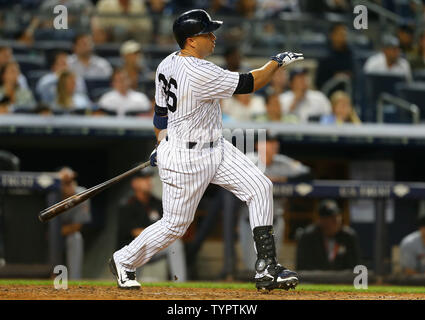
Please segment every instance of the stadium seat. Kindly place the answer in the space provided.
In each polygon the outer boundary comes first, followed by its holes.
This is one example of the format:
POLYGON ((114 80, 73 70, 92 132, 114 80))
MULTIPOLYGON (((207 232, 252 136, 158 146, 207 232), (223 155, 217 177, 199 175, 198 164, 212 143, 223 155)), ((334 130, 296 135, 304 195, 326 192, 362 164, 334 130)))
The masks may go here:
POLYGON ((416 104, 420 110, 421 120, 424 121, 425 119, 425 82, 416 82, 414 83, 401 83, 396 85, 397 91, 400 97, 406 100, 411 103, 416 104))
POLYGON ((121 43, 105 43, 107 44, 96 45, 94 50, 96 54, 104 58, 115 57, 119 57, 120 55, 120 49, 121 43))
POLYGON ((34 34, 34 38, 36 41, 50 41, 54 40, 63 41, 65 40, 72 41, 75 36, 75 31, 70 28, 66 30, 60 29, 62 30, 48 29, 39 29, 35 30, 34 34))
POLYGON ((425 69, 421 70, 420 70, 413 72, 413 77, 415 81, 420 81, 425 82, 425 69))
POLYGON ((14 56, 16 61, 18 62, 22 73, 26 76, 27 76, 30 71, 37 70, 41 70, 46 69, 46 65, 44 56, 40 56, 27 54, 15 54, 14 56))
POLYGON ((95 95, 97 95, 99 91, 96 90, 101 89, 110 89, 111 85, 110 84, 110 79, 108 76, 107 78, 103 77, 101 78, 85 78, 87 89, 89 96, 92 101, 95 101, 95 95))
MULTIPOLYGON (((376 117, 377 103, 381 94, 383 93, 387 93, 395 95, 397 94, 396 89, 396 84, 406 82, 405 76, 395 75, 391 75, 379 73, 370 73, 365 75, 365 85, 366 103, 362 106, 366 108, 362 112, 362 117, 364 121, 369 122, 376 122, 376 117)), ((398 111, 394 110, 390 112, 395 114, 389 115, 392 119, 391 122, 396 122, 398 115, 398 111)))
POLYGON ((62 51, 71 52, 72 50, 72 42, 64 39, 65 40, 57 40, 51 41, 53 40, 38 41, 34 43, 33 47, 38 50, 46 53, 46 55, 51 51, 62 51))
POLYGON ((46 74, 50 72, 49 70, 32 70, 28 72, 26 77, 30 88, 34 92, 38 80, 46 74))
POLYGON ((109 87, 102 87, 100 88, 96 88, 92 89, 89 95, 90 95, 90 99, 94 102, 97 102, 100 98, 102 95, 111 90, 111 88, 109 87))

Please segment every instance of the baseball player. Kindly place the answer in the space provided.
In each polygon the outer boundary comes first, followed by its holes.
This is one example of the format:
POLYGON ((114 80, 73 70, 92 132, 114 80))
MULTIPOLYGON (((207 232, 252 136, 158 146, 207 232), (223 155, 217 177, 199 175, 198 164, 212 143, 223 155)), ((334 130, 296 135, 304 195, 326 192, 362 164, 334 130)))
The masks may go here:
POLYGON ((115 252, 110 261, 110 268, 116 279, 119 288, 134 289, 141 288, 135 277, 136 268, 142 266, 157 252, 165 248, 178 238, 182 237, 193 220, 196 209, 205 190, 210 183, 217 184, 233 193, 248 205, 250 222, 257 254, 255 282, 258 290, 286 289, 295 288, 298 283, 298 275, 280 265, 277 261, 273 231, 273 210, 272 183, 256 165, 222 136, 222 118, 219 99, 228 98, 235 94, 246 94, 258 90, 267 84, 277 69, 304 58, 302 54, 287 52, 277 54, 261 68, 240 74, 223 69, 204 59, 214 51, 216 37, 213 32, 222 25, 223 21, 213 21, 205 10, 195 9, 184 13, 175 20, 173 26, 174 36, 181 50, 174 52, 165 58, 159 65, 156 72, 155 112, 153 122, 156 136, 159 144, 150 156, 151 166, 158 166, 160 176, 163 186, 163 218, 148 227, 128 245, 115 252))

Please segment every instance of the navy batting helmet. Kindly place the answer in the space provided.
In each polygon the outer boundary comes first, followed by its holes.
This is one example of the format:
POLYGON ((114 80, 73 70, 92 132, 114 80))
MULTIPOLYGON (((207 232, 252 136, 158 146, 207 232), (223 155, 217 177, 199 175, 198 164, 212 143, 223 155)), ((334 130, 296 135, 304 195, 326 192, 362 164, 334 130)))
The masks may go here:
POLYGON ((205 10, 199 9, 195 9, 183 13, 174 21, 173 28, 173 32, 176 40, 181 49, 183 48, 187 38, 195 36, 202 34, 206 34, 212 32, 216 30, 222 25, 223 21, 213 21, 210 16, 205 10))

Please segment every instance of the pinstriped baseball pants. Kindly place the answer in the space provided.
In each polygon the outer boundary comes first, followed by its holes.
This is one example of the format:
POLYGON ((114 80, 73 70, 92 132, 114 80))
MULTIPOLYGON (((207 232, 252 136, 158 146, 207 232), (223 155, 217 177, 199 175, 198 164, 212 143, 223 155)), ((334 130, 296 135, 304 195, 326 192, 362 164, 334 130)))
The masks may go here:
POLYGON ((241 200, 248 204, 250 223, 252 229, 258 226, 273 225, 273 204, 272 183, 251 160, 224 138, 220 138, 219 142, 216 147, 201 149, 190 149, 178 147, 163 139, 157 148, 157 160, 159 173, 163 186, 162 200, 163 204, 163 218, 146 228, 143 232, 128 245, 114 253, 114 258, 125 270, 132 271, 148 262, 153 255, 168 246, 178 238, 182 237, 193 220, 198 205, 209 183, 217 184, 230 191, 241 200))

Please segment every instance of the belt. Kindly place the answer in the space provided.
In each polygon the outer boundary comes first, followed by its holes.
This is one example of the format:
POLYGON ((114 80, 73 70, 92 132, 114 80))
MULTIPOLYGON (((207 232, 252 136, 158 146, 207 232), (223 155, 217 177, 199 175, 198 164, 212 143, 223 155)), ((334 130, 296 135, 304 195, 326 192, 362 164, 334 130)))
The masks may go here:
MULTIPOLYGON (((201 145, 200 148, 198 145, 198 149, 212 148, 216 146, 217 146, 219 139, 218 139, 215 141, 207 142, 201 145)), ((184 142, 184 147, 188 149, 194 149, 198 144, 198 142, 186 142, 185 144, 184 142)), ((166 141, 169 141, 169 137, 167 135, 166 137, 166 141)))

